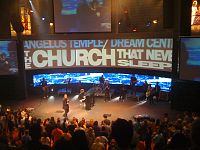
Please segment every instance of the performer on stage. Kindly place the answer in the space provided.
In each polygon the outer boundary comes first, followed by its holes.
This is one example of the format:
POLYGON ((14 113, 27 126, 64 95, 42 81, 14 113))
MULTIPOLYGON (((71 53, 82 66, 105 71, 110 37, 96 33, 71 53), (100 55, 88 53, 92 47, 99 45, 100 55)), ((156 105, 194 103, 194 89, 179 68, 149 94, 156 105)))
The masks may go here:
POLYGON ((48 89, 47 80, 46 82, 45 78, 43 78, 40 84, 42 86, 43 98, 47 98, 48 96, 48 89))
POLYGON ((110 89, 109 85, 106 85, 104 90, 105 94, 104 100, 105 102, 109 100, 110 100, 110 89))
POLYGON ((131 89, 131 94, 134 96, 136 96, 136 86, 137 80, 135 76, 131 77, 130 85, 131 89))
POLYGON ((85 108, 86 110, 90 110, 91 108, 91 98, 88 94, 85 99, 85 108))
POLYGON ((157 82, 154 89, 154 97, 155 95, 156 102, 158 102, 160 90, 160 86, 158 82, 157 82))
POLYGON ((120 101, 124 101, 126 98, 127 90, 124 84, 122 84, 120 90, 120 95, 119 99, 120 101))
POLYGON ((103 75, 99 78, 100 88, 104 89, 103 88, 105 80, 104 76, 103 75))
POLYGON ((149 101, 150 104, 153 104, 153 100, 152 89, 151 85, 148 85, 148 87, 146 93, 146 100, 149 101))
POLYGON ((80 102, 85 102, 85 93, 84 89, 81 89, 80 92, 79 96, 78 97, 78 98, 80 102))
POLYGON ((64 114, 65 118, 69 119, 68 118, 69 106, 69 100, 67 94, 64 94, 63 101, 63 108, 65 112, 64 114))
POLYGON ((64 80, 64 82, 66 85, 66 93, 70 91, 71 89, 71 78, 68 78, 64 80))
POLYGON ((97 92, 96 85, 94 83, 93 86, 90 92, 91 103, 91 107, 93 107, 95 104, 95 96, 96 90, 97 92))
POLYGON ((145 83, 144 81, 142 88, 143 88, 144 96, 146 93, 148 88, 148 84, 146 80, 145 79, 145 83))

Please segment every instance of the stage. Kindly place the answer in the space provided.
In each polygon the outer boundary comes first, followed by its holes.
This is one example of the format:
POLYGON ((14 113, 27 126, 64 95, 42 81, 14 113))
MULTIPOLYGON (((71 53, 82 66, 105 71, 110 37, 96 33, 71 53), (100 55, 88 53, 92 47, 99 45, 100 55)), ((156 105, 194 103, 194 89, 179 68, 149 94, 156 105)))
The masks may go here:
MULTIPOLYGON (((68 114, 69 119, 72 119, 74 117, 81 119, 83 116, 87 120, 93 119, 94 120, 102 121, 103 117, 103 114, 111 114, 110 118, 108 119, 114 120, 120 117, 121 118, 128 119, 133 119, 133 116, 138 115, 143 115, 147 114, 151 117, 159 118, 163 116, 164 112, 169 114, 169 116, 174 116, 174 118, 177 112, 170 109, 170 105, 169 102, 165 101, 159 101, 158 103, 151 105, 147 102, 145 100, 141 101, 139 101, 133 98, 128 98, 127 100, 123 101, 119 101, 119 97, 115 97, 110 100, 111 101, 105 102, 103 97, 95 97, 95 106, 92 107, 91 110, 85 110, 83 103, 79 102, 79 100, 77 100, 78 95, 70 95, 69 97, 70 101, 69 106, 70 104, 70 110, 68 114)), ((15 109, 22 109, 26 108, 30 110, 30 113, 33 118, 34 116, 38 118, 45 119, 51 117, 59 118, 63 119, 64 117, 63 116, 64 112, 62 108, 62 96, 51 96, 47 99, 44 99, 38 96, 32 96, 22 101, 12 102, 5 104, 8 106, 15 109)))

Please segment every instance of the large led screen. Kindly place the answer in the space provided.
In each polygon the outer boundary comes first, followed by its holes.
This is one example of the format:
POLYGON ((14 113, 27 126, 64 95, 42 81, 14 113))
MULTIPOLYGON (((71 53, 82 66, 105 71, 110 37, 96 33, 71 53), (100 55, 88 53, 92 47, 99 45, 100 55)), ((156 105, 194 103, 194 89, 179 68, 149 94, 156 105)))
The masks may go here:
POLYGON ((190 38, 181 38, 181 43, 180 60, 180 79, 187 80, 196 81, 200 81, 200 38, 197 38, 194 37, 190 38))
POLYGON ((59 33, 68 32, 111 32, 111 0, 54 0, 54 14, 55 28, 55 32, 59 33))
MULTIPOLYGON (((165 20, 166 19, 162 16, 165 16, 165 10, 168 7, 164 8, 166 3, 170 3, 171 0, 122 0, 117 0, 115 5, 119 6, 118 7, 114 7, 114 10, 116 10, 118 15, 116 19, 118 20, 118 25, 117 23, 118 28, 118 32, 124 33, 143 32, 156 32, 163 31, 163 20, 165 20)), ((166 11, 167 15, 171 15, 169 13, 169 11, 166 11)), ((170 22, 169 18, 166 22, 170 22)))
POLYGON ((0 41, 0 75, 5 75, 16 74, 18 71, 17 54, 17 52, 16 41, 8 41, 4 40, 6 41, 0 41))
POLYGON ((110 83, 108 84, 121 84, 130 85, 131 79, 131 77, 135 77, 137 79, 136 86, 142 86, 145 81, 146 81, 153 87, 155 86, 156 82, 159 82, 159 86, 160 84, 162 90, 170 90, 171 86, 171 79, 169 78, 160 77, 156 76, 152 76, 144 75, 134 74, 114 73, 55 73, 53 74, 41 74, 33 75, 33 81, 34 87, 40 86, 43 79, 43 78, 47 81, 48 85, 61 84, 67 84, 68 79, 72 79, 70 81, 70 83, 77 83, 81 82, 82 83, 86 83, 99 84, 99 80, 102 75, 104 76, 105 80, 106 80, 110 83))
POLYGON ((173 43, 172 39, 166 38, 156 38, 154 39, 126 39, 92 40, 32 40, 24 41, 24 51, 25 69, 29 70, 36 69, 45 69, 79 67, 89 67, 116 68, 127 68, 144 69, 171 72, 172 66, 172 47, 173 43))

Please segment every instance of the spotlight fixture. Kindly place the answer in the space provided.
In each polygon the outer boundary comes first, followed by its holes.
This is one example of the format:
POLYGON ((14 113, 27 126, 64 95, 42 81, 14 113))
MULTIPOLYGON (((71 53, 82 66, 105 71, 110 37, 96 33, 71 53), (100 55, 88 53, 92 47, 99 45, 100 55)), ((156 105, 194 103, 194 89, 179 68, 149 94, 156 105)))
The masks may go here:
POLYGON ((137 30, 137 28, 133 28, 133 32, 136 32, 137 30))
POLYGON ((53 23, 51 22, 48 24, 51 26, 53 26, 53 23))
POLYGON ((159 22, 157 20, 153 20, 153 24, 157 24, 159 22))

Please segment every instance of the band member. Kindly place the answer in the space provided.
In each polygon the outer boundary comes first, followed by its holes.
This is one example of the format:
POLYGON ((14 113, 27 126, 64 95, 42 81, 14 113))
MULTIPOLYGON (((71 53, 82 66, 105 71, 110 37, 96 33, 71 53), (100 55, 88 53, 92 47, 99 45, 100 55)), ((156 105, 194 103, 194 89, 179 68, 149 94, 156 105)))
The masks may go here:
POLYGON ((126 95, 127 91, 125 85, 123 83, 120 89, 120 95, 119 100, 124 101, 126 99, 126 95))
POLYGON ((91 98, 88 94, 85 99, 85 108, 86 110, 90 110, 91 108, 91 98))
POLYGON ((131 89, 131 94, 134 96, 136 96, 136 86, 137 80, 135 76, 131 77, 130 85, 131 89))
POLYGON ((96 86, 97 85, 93 84, 93 87, 90 93, 91 103, 91 107, 95 105, 95 94, 97 90, 96 91, 96 86))
POLYGON ((110 100, 110 89, 109 85, 106 85, 104 91, 105 95, 104 100, 105 102, 109 100, 110 100))
POLYGON ((158 82, 157 82, 155 86, 154 91, 155 100, 158 102, 160 90, 160 86, 158 82))
POLYGON ((78 97, 78 98, 80 102, 85 102, 85 93, 84 89, 81 89, 80 92, 79 96, 78 97))
POLYGON ((151 85, 148 85, 148 87, 146 93, 146 100, 149 101, 150 104, 153 104, 153 98, 151 85))
POLYGON ((148 88, 148 84, 146 80, 145 81, 142 87, 143 88, 144 96, 146 93, 148 88))
POLYGON ((105 80, 104 76, 102 75, 99 79, 100 87, 103 89, 104 84, 105 80))
POLYGON ((104 80, 105 81, 103 74, 99 79, 100 84, 104 84, 104 80))
POLYGON ((90 98, 91 96, 91 106, 94 106, 95 104, 95 93, 93 93, 95 92, 91 93, 90 98))
POLYGON ((65 112, 64 115, 67 119, 68 118, 69 106, 69 100, 67 94, 64 94, 63 101, 63 108, 65 112))
POLYGON ((71 90, 71 86, 70 81, 71 83, 71 78, 67 78, 69 79, 65 79, 64 82, 66 85, 66 93, 70 91, 71 90))
POLYGON ((42 90, 43 94, 43 98, 47 98, 48 96, 48 87, 47 82, 44 77, 41 82, 42 90))

